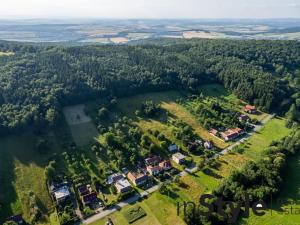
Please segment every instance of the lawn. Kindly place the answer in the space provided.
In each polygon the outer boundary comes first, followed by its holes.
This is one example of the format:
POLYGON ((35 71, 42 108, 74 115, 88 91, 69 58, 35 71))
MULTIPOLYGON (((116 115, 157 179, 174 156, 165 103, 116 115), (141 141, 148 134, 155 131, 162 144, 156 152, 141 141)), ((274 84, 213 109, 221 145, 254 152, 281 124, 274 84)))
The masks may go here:
POLYGON ((249 158, 253 160, 257 160, 260 159, 263 152, 274 140, 279 140, 284 137, 288 135, 290 131, 290 129, 286 128, 285 124, 286 122, 284 119, 280 118, 273 118, 272 120, 267 123, 266 123, 264 127, 254 135, 250 137, 248 141, 240 146, 245 148, 245 150, 244 155, 249 158))
POLYGON ((107 218, 111 218, 115 225, 129 225, 128 221, 124 215, 124 213, 133 208, 140 207, 144 210, 147 215, 130 224, 137 225, 183 225, 185 224, 180 217, 176 216, 176 207, 169 202, 166 198, 157 192, 153 194, 143 201, 138 203, 133 206, 128 206, 106 217, 91 224, 92 225, 103 225, 107 222, 107 218))
POLYGON ((270 202, 268 206, 269 210, 267 211, 265 215, 259 217, 252 214, 250 216, 247 220, 245 219, 241 220, 240 224, 258 225, 262 224, 267 225, 296 225, 300 224, 300 172, 299 174, 300 168, 300 156, 290 158, 288 162, 285 174, 284 182, 277 200, 273 201, 272 206, 270 202), (291 214, 290 207, 293 207, 293 214, 291 214))

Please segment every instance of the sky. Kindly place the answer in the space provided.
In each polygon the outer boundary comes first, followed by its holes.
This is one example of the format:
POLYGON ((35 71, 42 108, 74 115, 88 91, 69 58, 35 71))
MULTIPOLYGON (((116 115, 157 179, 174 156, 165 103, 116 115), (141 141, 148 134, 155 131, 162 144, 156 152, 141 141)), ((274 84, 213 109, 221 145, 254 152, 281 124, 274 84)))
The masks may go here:
POLYGON ((159 18, 300 18, 300 0, 0 0, 0 18, 5 19, 28 18, 30 19, 39 18, 92 18, 150 18, 154 19, 159 18))

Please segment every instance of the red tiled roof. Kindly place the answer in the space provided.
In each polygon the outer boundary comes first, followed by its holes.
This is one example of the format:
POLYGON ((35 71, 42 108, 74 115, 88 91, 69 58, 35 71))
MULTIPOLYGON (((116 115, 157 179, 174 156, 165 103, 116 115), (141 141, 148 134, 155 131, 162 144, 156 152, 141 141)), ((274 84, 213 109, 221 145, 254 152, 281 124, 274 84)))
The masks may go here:
POLYGON ((256 110, 256 107, 251 105, 247 105, 246 104, 245 109, 250 110, 256 110))
POLYGON ((159 166, 149 166, 148 165, 147 170, 156 171, 160 171, 163 169, 159 166))
POLYGON ((215 135, 219 132, 215 129, 212 129, 208 132, 214 135, 215 135))
POLYGON ((148 176, 147 175, 140 173, 139 174, 137 173, 130 172, 127 174, 128 178, 132 181, 136 181, 135 180, 148 176))
POLYGON ((167 168, 171 167, 171 162, 169 160, 165 160, 161 162, 160 161, 159 166, 163 168, 167 168))

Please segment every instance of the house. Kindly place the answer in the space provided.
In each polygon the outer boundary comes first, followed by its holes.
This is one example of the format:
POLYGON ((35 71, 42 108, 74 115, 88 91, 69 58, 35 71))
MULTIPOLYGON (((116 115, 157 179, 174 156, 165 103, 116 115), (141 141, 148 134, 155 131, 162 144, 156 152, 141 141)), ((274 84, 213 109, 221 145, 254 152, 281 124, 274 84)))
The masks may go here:
POLYGON ((86 195, 90 193, 90 192, 85 184, 84 186, 82 186, 77 189, 80 196, 86 195))
POLYGON ((83 205, 86 205, 84 206, 88 205, 97 200, 97 193, 94 191, 91 192, 85 195, 81 196, 81 198, 83 205))
POLYGON ((59 188, 53 192, 54 198, 56 199, 57 203, 60 203, 64 201, 68 198, 70 197, 70 192, 68 187, 67 186, 63 186, 59 188))
POLYGON ((244 111, 251 114, 256 114, 257 112, 257 110, 255 106, 250 105, 246 105, 244 108, 244 111))
POLYGON ((122 167, 122 171, 124 174, 128 174, 129 170, 125 167, 123 169, 122 167))
POLYGON ((167 170, 171 169, 172 167, 171 162, 169 160, 165 160, 161 162, 160 161, 159 165, 162 169, 166 171, 167 170))
POLYGON ((97 200, 97 193, 92 189, 91 185, 85 185, 83 186, 82 186, 77 189, 80 196, 81 200, 83 204, 84 205, 88 205, 96 200, 97 200))
POLYGON ((229 141, 234 139, 238 137, 244 133, 245 132, 241 129, 239 128, 235 128, 233 129, 229 129, 226 131, 221 133, 221 137, 226 141, 229 141))
POLYGON ((190 151, 196 151, 199 146, 200 145, 196 142, 189 141, 187 144, 190 151))
POLYGON ((178 149, 177 145, 175 144, 173 144, 168 147, 168 151, 172 153, 177 151, 178 149))
POLYGON ((124 175, 120 173, 116 173, 111 175, 107 178, 107 184, 111 185, 112 184, 119 180, 124 178, 124 175))
POLYGON ((176 163, 181 165, 182 164, 185 162, 185 156, 182 154, 178 152, 178 153, 173 154, 172 156, 172 160, 176 162, 176 163))
POLYGON ((212 149, 213 147, 213 143, 211 141, 207 141, 204 143, 204 147, 207 149, 212 149))
POLYGON ((151 165, 154 166, 152 165, 157 165, 160 161, 160 157, 158 156, 153 156, 145 159, 145 163, 147 166, 151 165))
POLYGON ((219 135, 218 134, 218 130, 217 130, 213 128, 208 132, 212 135, 215 136, 219 135))
POLYGON ((148 179, 148 176, 146 174, 138 173, 129 172, 127 175, 128 179, 136 186, 140 186, 146 183, 148 179))
POLYGON ((242 122, 246 122, 250 119, 249 116, 243 114, 239 117, 239 121, 242 122))
POLYGON ((19 225, 24 224, 24 221, 21 215, 15 215, 13 216, 12 216, 7 220, 10 221, 14 222, 19 225))
POLYGON ((158 166, 147 166, 147 171, 148 171, 150 175, 154 176, 158 174, 162 171, 162 167, 158 166))
POLYGON ((127 179, 123 178, 124 179, 121 179, 117 181, 116 180, 115 186, 119 194, 120 193, 124 193, 128 192, 132 190, 132 186, 131 185, 127 179))
POLYGON ((198 139, 194 141, 196 142, 194 143, 197 143, 199 146, 202 145, 203 141, 198 139))

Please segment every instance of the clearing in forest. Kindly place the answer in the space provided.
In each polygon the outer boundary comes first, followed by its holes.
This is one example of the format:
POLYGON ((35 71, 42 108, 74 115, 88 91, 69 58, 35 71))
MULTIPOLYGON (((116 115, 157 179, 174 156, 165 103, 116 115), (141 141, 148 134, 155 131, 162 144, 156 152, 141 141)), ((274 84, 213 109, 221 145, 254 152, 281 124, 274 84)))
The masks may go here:
POLYGON ((83 105, 77 105, 73 106, 69 106, 64 108, 63 111, 64 115, 69 126, 71 131, 72 136, 75 142, 78 146, 83 146, 87 145, 92 142, 97 135, 98 133, 96 128, 91 119, 85 112, 85 106, 83 105))

